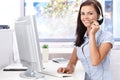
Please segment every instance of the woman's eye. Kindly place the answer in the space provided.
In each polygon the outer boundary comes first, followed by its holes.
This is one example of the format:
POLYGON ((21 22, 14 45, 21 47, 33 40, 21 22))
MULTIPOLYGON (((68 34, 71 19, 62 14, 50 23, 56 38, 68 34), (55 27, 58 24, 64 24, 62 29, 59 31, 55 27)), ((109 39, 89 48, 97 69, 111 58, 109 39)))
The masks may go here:
POLYGON ((81 13, 81 15, 86 15, 83 13, 81 13))
POLYGON ((80 13, 80 15, 93 15, 93 13, 91 12, 87 12, 89 13, 84 14, 86 13, 80 13))
POLYGON ((87 14, 92 15, 94 14, 90 12, 87 14))

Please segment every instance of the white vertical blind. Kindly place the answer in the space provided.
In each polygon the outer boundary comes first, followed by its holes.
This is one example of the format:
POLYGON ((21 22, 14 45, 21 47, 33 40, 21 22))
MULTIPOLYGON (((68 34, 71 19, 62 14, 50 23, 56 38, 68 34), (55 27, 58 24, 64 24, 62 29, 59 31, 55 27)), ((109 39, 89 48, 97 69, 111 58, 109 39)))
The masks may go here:
POLYGON ((120 0, 117 0, 113 2, 113 34, 115 38, 119 38, 120 40, 120 31, 119 33, 120 29, 120 19, 119 21, 120 17, 120 0))

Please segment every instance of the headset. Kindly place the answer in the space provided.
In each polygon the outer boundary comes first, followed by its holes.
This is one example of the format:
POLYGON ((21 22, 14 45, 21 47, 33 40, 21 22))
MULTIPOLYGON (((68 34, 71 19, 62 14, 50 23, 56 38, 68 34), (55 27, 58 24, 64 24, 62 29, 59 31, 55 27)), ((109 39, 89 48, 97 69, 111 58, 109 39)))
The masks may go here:
POLYGON ((103 15, 101 10, 99 6, 96 4, 96 5, 100 12, 99 18, 98 19, 99 21, 103 19, 103 15))

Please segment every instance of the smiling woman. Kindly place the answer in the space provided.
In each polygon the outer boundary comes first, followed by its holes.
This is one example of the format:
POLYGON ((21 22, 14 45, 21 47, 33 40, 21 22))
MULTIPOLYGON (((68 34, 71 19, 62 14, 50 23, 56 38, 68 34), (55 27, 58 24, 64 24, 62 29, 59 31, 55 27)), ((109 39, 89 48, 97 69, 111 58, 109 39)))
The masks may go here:
POLYGON ((59 74, 60 73, 72 73, 74 72, 77 61, 80 60, 82 63, 85 70, 85 80, 112 80, 110 72, 110 52, 113 45, 114 40, 112 34, 110 32, 102 30, 100 27, 103 22, 103 18, 100 19, 99 19, 101 15, 103 17, 103 14, 101 4, 96 0, 87 0, 81 4, 79 10, 77 21, 76 35, 75 46, 73 50, 72 55, 68 64, 66 67, 61 67, 57 70, 59 74), (92 21, 92 25, 91 23, 92 21), (97 73, 99 74, 96 74, 97 73))

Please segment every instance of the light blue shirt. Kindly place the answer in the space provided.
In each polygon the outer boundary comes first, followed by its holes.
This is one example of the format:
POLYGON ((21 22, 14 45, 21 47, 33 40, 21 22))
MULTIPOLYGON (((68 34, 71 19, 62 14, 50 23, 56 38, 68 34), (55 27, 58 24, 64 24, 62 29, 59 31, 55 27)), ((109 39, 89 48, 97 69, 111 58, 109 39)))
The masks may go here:
MULTIPOLYGON (((85 33, 84 37, 85 41, 81 46, 82 47, 76 47, 77 49, 77 55, 80 60, 82 63, 86 73, 85 74, 85 80, 112 80, 110 70, 110 52, 112 51, 110 51, 100 64, 96 66, 92 66, 90 60, 91 62, 90 58, 89 43, 89 39, 87 35, 85 33)), ((98 48, 102 43, 108 42, 112 44, 113 45, 114 40, 112 34, 110 32, 104 31, 103 32, 100 28, 99 32, 98 30, 95 36, 97 45, 98 48)))

